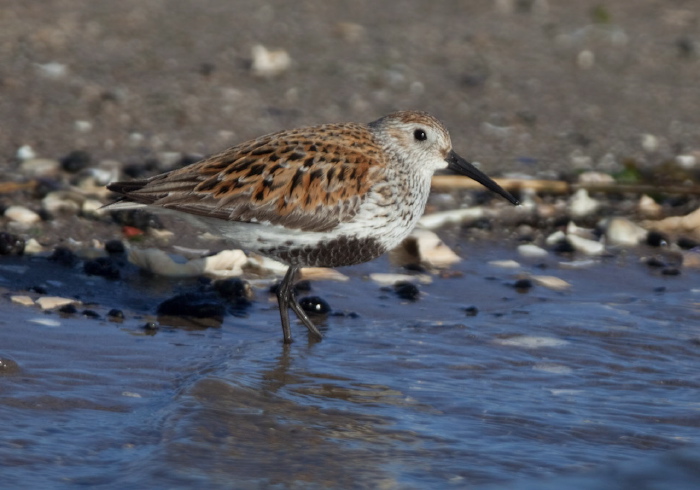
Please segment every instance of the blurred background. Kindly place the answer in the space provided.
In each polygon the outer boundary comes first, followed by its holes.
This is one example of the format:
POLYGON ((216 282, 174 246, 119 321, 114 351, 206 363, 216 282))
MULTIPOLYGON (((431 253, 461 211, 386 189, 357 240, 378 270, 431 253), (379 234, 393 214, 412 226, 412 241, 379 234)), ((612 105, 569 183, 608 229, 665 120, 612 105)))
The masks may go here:
POLYGON ((17 150, 27 144, 40 156, 57 158, 77 149, 87 150, 96 160, 141 161, 145 158, 175 159, 178 153, 206 155, 264 133, 300 125, 347 121, 368 122, 394 110, 419 109, 433 113, 447 124, 458 152, 483 164, 490 172, 516 172, 551 178, 552 173, 594 169, 613 173, 631 159, 644 168, 680 157, 686 166, 700 158, 700 55, 699 14, 697 2, 652 0, 552 2, 545 0, 481 0, 377 2, 267 1, 240 0, 83 2, 74 0, 30 2, 3 0, 0 10, 0 146, 5 162, 14 162, 17 150))

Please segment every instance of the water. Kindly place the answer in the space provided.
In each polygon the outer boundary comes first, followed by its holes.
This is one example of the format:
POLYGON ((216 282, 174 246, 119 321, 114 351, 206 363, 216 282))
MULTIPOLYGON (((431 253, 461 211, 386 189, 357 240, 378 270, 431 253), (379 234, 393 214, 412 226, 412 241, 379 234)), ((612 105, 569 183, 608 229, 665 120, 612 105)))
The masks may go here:
POLYGON ((352 279, 345 283, 315 282, 313 294, 322 295, 339 312, 356 312, 361 316, 331 316, 320 324, 327 337, 320 344, 309 340, 302 325, 294 326, 295 344, 283 346, 275 302, 260 290, 246 317, 227 316, 221 328, 191 329, 163 327, 155 333, 141 329, 158 302, 195 284, 191 282, 162 283, 134 274, 122 282, 111 282, 24 258, 11 265, 28 265, 29 278, 4 262, 0 270, 0 285, 59 282, 66 291, 75 291, 103 317, 110 308, 123 307, 127 318, 123 323, 45 313, 2 300, 0 355, 7 366, 0 378, 0 469, 5 487, 68 488, 83 486, 158 488, 436 488, 602 488, 692 488, 700 482, 698 439, 700 423, 700 271, 687 269, 679 276, 663 277, 639 262, 638 253, 622 254, 583 270, 560 269, 556 257, 523 265, 522 271, 559 276, 573 285, 563 293, 536 286, 524 295, 511 288, 517 271, 492 267, 488 260, 517 257, 511 248, 485 244, 468 249, 469 258, 455 268, 463 277, 434 279, 416 303, 407 303, 363 278, 369 272, 391 268, 385 260, 343 270, 352 279), (465 316, 468 305, 479 308, 477 316, 465 316))

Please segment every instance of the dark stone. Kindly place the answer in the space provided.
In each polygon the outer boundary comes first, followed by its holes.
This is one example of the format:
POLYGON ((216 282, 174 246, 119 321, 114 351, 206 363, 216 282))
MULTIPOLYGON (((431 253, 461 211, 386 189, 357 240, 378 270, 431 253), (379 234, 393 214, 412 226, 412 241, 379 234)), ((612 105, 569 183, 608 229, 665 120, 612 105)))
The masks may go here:
POLYGON ((513 285, 514 289, 519 292, 522 293, 528 292, 533 286, 533 284, 531 280, 527 279, 518 279, 513 285))
POLYGON ((120 279, 120 272, 113 260, 108 257, 101 257, 96 259, 85 262, 83 268, 84 272, 89 275, 94 275, 104 277, 108 279, 120 279))
POLYGON ((67 267, 73 267, 78 264, 80 260, 75 253, 67 248, 63 247, 57 247, 48 258, 50 260, 58 263, 67 267))
POLYGON ((468 316, 472 317, 477 315, 479 310, 478 309, 476 306, 469 306, 464 309, 466 314, 466 316, 468 316))
POLYGON ((75 305, 73 304, 68 304, 63 306, 58 309, 59 313, 66 314, 75 314, 77 313, 77 309, 75 305))
POLYGON ((394 284, 394 291, 396 295, 403 299, 411 301, 417 301, 420 296, 420 291, 418 287, 414 284, 410 282, 406 281, 400 281, 394 284))
POLYGON ((94 319, 98 319, 101 317, 100 316, 96 311, 87 309, 82 311, 82 315, 85 317, 94 319))
POLYGON ((159 164, 155 158, 144 163, 128 164, 123 169, 124 174, 129 177, 133 179, 137 179, 145 177, 150 174, 156 173, 159 169, 159 164))
POLYGON ((150 331, 155 331, 159 329, 159 325, 155 322, 147 322, 141 327, 145 330, 150 331))
POLYGON ((8 357, 0 357, 0 376, 6 376, 19 374, 21 371, 19 364, 14 360, 8 357))
POLYGON ((317 296, 312 296, 303 298, 299 302, 300 305, 307 313, 319 315, 324 315, 330 313, 332 310, 329 304, 323 299, 317 296))
POLYGON ((681 270, 675 267, 667 267, 661 270, 662 275, 671 276, 677 276, 681 274, 681 270))
POLYGON ((684 237, 682 237, 678 239, 677 244, 680 248, 686 250, 690 250, 700 246, 700 242, 684 237))
POLYGON ((105 249, 108 254, 113 255, 121 255, 125 253, 125 246, 121 240, 110 240, 105 243, 105 249))
POLYGON ((650 246, 657 247, 664 246, 668 244, 667 237, 663 233, 653 230, 648 232, 646 239, 646 244, 650 246))
POLYGON ((646 264, 650 267, 656 268, 665 267, 666 263, 657 257, 650 257, 645 260, 646 264))
POLYGON ((158 306, 157 311, 158 315, 169 316, 179 316, 199 318, 214 318, 222 321, 225 314, 225 309, 222 304, 210 296, 205 294, 191 293, 184 293, 173 297, 163 302, 158 306))
POLYGON ((233 278, 231 279, 215 281, 213 284, 213 289, 232 306, 237 309, 246 308, 252 304, 251 301, 254 295, 253 290, 249 283, 239 278, 233 278))
POLYGON ((88 167, 91 162, 91 158, 90 154, 82 150, 75 150, 70 153, 61 159, 61 166, 64 171, 71 173, 76 173, 88 167))
POLYGON ((658 293, 665 293, 667 289, 665 286, 661 286, 653 289, 653 292, 658 293))
POLYGON ((157 229, 162 229, 163 225, 157 216, 142 209, 132 209, 130 210, 118 210, 111 213, 113 220, 120 225, 125 226, 130 226, 142 230, 146 230, 150 228, 157 229))
POLYGON ((122 320, 124 319, 124 315, 122 311, 118 309, 112 309, 107 313, 107 317, 108 317, 113 320, 122 320))
POLYGON ((44 209, 40 209, 35 212, 39 215, 39 216, 41 220, 45 222, 54 220, 54 216, 48 211, 44 209))
POLYGON ((25 245, 25 241, 19 237, 6 232, 0 232, 0 255, 23 255, 25 245))
POLYGON ((554 253, 561 254, 570 254, 575 252, 575 249, 571 243, 566 239, 562 239, 554 245, 552 249, 554 253))
POLYGON ((46 288, 42 286, 32 286, 26 289, 28 290, 28 291, 37 293, 38 294, 44 295, 48 294, 48 292, 46 288))

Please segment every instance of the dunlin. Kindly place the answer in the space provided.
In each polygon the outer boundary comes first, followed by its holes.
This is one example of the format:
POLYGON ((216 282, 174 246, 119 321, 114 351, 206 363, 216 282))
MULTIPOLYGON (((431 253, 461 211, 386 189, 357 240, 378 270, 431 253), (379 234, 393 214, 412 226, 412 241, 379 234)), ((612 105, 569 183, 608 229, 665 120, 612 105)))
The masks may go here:
POLYGON ((294 279, 300 267, 309 266, 335 267, 352 265, 372 260, 396 246, 408 235, 424 212, 433 172, 447 168, 470 177, 515 204, 515 198, 453 150, 449 133, 440 121, 425 112, 404 111, 393 113, 368 124, 348 123, 322 125, 278 132, 247 141, 197 163, 143 180, 111 183, 108 188, 124 197, 105 208, 118 209, 148 206, 177 212, 193 223, 207 228, 229 240, 237 247, 279 260, 290 266, 277 292, 285 344, 292 341, 288 309, 292 309, 314 337, 323 337, 299 304, 293 292, 294 279))

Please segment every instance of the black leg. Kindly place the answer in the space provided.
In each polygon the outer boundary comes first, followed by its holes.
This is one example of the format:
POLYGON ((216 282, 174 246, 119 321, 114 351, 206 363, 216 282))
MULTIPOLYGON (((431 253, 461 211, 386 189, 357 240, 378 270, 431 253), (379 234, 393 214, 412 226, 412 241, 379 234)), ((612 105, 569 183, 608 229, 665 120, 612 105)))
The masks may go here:
POLYGON ((292 339, 289 318, 289 300, 290 292, 293 292, 293 281, 298 269, 295 267, 290 266, 281 283, 277 291, 277 295, 283 332, 284 342, 287 344, 292 343, 292 339))
POLYGON ((299 268, 295 266, 290 266, 278 290, 277 294, 284 338, 284 343, 291 343, 292 341, 288 310, 291 307, 301 322, 306 326, 310 333, 317 337, 320 341, 322 335, 299 304, 294 294, 293 286, 295 277, 299 268))

